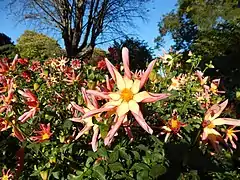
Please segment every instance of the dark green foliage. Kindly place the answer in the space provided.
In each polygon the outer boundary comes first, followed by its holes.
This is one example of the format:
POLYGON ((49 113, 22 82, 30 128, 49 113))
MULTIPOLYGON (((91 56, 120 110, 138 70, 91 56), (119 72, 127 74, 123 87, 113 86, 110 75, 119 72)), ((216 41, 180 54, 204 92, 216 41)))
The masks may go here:
POLYGON ((12 39, 3 33, 0 33, 0 57, 5 57, 12 58, 14 57, 16 53, 16 49, 15 46, 11 40, 12 39))
POLYGON ((135 70, 138 69, 144 69, 146 62, 148 62, 152 60, 153 51, 152 53, 152 51, 145 42, 138 39, 130 38, 126 37, 126 39, 118 41, 114 41, 113 48, 117 52, 118 56, 114 59, 116 62, 117 63, 122 62, 121 52, 122 48, 122 47, 126 47, 129 49, 130 61, 130 65, 131 69, 135 70))

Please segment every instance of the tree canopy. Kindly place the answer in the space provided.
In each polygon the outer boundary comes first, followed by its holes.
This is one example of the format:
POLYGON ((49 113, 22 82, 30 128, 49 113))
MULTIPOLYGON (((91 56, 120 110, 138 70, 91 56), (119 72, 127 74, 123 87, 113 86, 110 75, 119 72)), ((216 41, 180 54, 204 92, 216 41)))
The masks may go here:
POLYGON ((138 69, 142 69, 146 66, 146 62, 148 62, 152 60, 152 57, 153 53, 145 41, 138 40, 140 39, 126 37, 126 38, 119 41, 114 41, 112 48, 116 50, 116 52, 118 55, 115 61, 120 62, 122 61, 121 56, 121 51, 123 47, 127 47, 129 49, 130 59, 131 59, 130 64, 131 68, 135 70, 138 69))
POLYGON ((134 25, 133 20, 136 18, 145 18, 147 10, 145 6, 150 0, 94 0, 90 1, 86 0, 51 0, 53 1, 45 0, 12 0, 9 5, 11 12, 23 20, 29 20, 41 29, 56 30, 60 33, 63 39, 67 54, 70 57, 78 55, 84 56, 86 54, 92 53, 95 46, 100 37, 108 38, 108 39, 113 37, 113 35, 118 36, 124 34, 125 26, 128 25, 128 27, 134 25))
POLYGON ((231 0, 227 1, 223 0, 211 0, 207 1, 197 0, 179 0, 176 9, 164 15, 159 24, 159 35, 155 40, 158 47, 164 44, 164 36, 169 35, 173 38, 175 43, 172 48, 176 50, 191 51, 198 55, 203 56, 204 62, 200 65, 204 66, 205 62, 212 60, 215 67, 210 73, 215 76, 224 76, 225 78, 230 80, 233 86, 238 84, 236 77, 239 77, 240 73, 240 64, 238 58, 240 54, 240 12, 239 4, 238 0, 231 0))
POLYGON ((19 52, 21 57, 32 59, 37 58, 43 59, 51 57, 56 57, 60 55, 61 49, 59 45, 56 40, 47 36, 33 31, 27 30, 20 36, 20 37, 17 41, 17 42, 16 46, 19 52))

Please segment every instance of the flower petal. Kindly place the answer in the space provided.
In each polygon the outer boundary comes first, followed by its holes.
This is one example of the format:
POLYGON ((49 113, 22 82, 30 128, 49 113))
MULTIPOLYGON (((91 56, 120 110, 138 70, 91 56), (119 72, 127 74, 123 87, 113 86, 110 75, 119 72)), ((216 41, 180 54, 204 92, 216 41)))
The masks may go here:
POLYGON ((104 108, 95 109, 88 112, 84 114, 82 118, 85 119, 100 113, 111 110, 113 107, 102 107, 104 108))
POLYGON ((111 75, 114 80, 115 81, 116 81, 118 89, 121 90, 125 89, 125 83, 122 76, 121 75, 118 71, 112 64, 111 62, 106 59, 105 58, 106 64, 111 75))
POLYGON ((155 60, 153 61, 149 64, 149 65, 147 69, 143 75, 141 79, 140 88, 141 89, 144 85, 148 79, 149 76, 156 62, 156 60, 155 60))
POLYGON ((165 144, 167 142, 169 137, 171 134, 172 133, 166 133, 166 135, 164 139, 165 144))
POLYGON ((85 113, 84 109, 78 105, 74 102, 70 102, 71 105, 77 110, 82 113, 85 113))
POLYGON ((97 97, 99 97, 103 99, 108 99, 111 98, 107 95, 108 93, 96 91, 97 90, 86 90, 86 93, 91 94, 97 97))
POLYGON ((215 125, 225 125, 223 124, 227 125, 240 126, 240 120, 236 119, 228 118, 218 118, 214 120, 211 122, 215 125))
POLYGON ((125 88, 130 89, 131 89, 132 85, 133 85, 133 81, 127 77, 124 77, 125 87, 125 88))
POLYGON ((85 87, 84 89, 83 87, 81 88, 82 92, 83 98, 85 102, 87 107, 90 109, 94 109, 94 107, 88 97, 86 93, 85 87))
POLYGON ((129 109, 130 111, 136 114, 139 114, 139 110, 140 111, 138 103, 134 100, 130 100, 128 103, 129 109))
POLYGON ((124 115, 129 111, 129 107, 128 102, 124 102, 126 101, 122 102, 120 106, 118 106, 117 111, 118 116, 120 117, 124 115))
POLYGON ((14 136, 20 140, 22 143, 25 139, 25 138, 21 131, 17 128, 18 127, 13 126, 13 136, 14 136))
POLYGON ((75 140, 79 139, 83 134, 89 131, 92 127, 93 126, 84 126, 83 128, 78 134, 75 138, 75 140))
POLYGON ((68 120, 76 122, 84 123, 85 122, 81 119, 83 118, 71 118, 68 120))
POLYGON ((129 66, 129 52, 127 48, 125 47, 123 47, 122 50, 122 55, 124 70, 124 76, 130 79, 131 79, 131 72, 129 66))
POLYGON ((140 102, 145 99, 149 98, 153 97, 152 96, 151 97, 147 91, 143 91, 141 92, 140 92, 134 95, 133 100, 137 101, 135 102, 140 102))
POLYGON ((121 95, 118 93, 109 93, 109 97, 113 100, 116 101, 120 99, 121 95))
POLYGON ((120 91, 126 88, 125 86, 125 82, 123 78, 119 72, 115 69, 114 68, 114 72, 116 77, 116 82, 117 86, 120 91))
POLYGON ((120 127, 126 115, 124 115, 120 117, 116 116, 117 120, 115 124, 113 125, 111 129, 108 133, 105 139, 104 138, 104 143, 105 145, 109 145, 112 140, 112 139, 116 133, 117 131, 120 127))
POLYGON ((211 120, 209 121, 216 119, 222 112, 226 107, 228 103, 228 100, 225 100, 223 103, 219 104, 215 104, 207 110, 206 114, 205 115, 205 120, 211 120), (212 115, 213 113, 213 117, 212 115))
POLYGON ((110 83, 110 81, 108 75, 105 75, 106 79, 106 83, 107 89, 108 91, 112 91, 112 87, 110 83))
POLYGON ((150 134, 154 133, 153 132, 153 131, 148 125, 145 121, 141 113, 141 110, 139 113, 139 115, 138 115, 134 113, 132 113, 139 125, 146 131, 150 134))
POLYGON ((139 92, 140 88, 140 80, 136 79, 137 80, 134 80, 131 90, 133 94, 137 94, 139 92))
POLYGON ((93 130, 94 132, 92 138, 92 143, 91 141, 93 151, 96 152, 97 150, 98 143, 97 139, 98 141, 99 130, 98 126, 94 125, 93 130))
POLYGON ((122 99, 118 99, 120 100, 114 101, 113 100, 108 102, 103 105, 104 108, 108 108, 107 107, 109 108, 112 107, 113 109, 116 105, 117 106, 121 105, 122 101, 122 99))
POLYGON ((112 77, 113 80, 116 81, 116 77, 113 69, 115 68, 110 61, 106 58, 105 57, 105 61, 109 72, 112 77))
POLYGON ((149 91, 149 95, 152 97, 147 98, 142 100, 143 103, 152 103, 163 99, 167 98, 172 94, 166 93, 159 93, 161 94, 157 93, 159 94, 154 93, 150 93, 149 91))

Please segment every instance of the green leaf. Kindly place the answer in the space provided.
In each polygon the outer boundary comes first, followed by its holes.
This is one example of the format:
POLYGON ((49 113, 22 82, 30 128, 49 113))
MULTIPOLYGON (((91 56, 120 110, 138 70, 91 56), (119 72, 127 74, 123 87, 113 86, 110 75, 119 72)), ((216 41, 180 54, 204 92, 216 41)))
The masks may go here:
POLYGON ((134 159, 136 160, 140 160, 140 154, 136 151, 132 151, 132 152, 134 155, 134 159))
POLYGON ((111 163, 116 162, 119 158, 119 151, 117 150, 113 151, 109 156, 109 162, 111 163))
POLYGON ((145 170, 149 170, 149 168, 146 164, 142 163, 136 163, 132 166, 131 170, 137 170, 135 171, 145 170))
POLYGON ((123 148, 120 148, 119 150, 120 156, 126 160, 127 160, 131 157, 124 151, 127 149, 123 148))
POLYGON ((149 174, 150 174, 150 176, 154 177, 152 178, 157 178, 159 176, 164 174, 165 172, 166 174, 166 169, 163 165, 157 164, 156 165, 152 167, 149 174))
POLYGON ((141 144, 136 147, 139 149, 145 151, 149 150, 148 149, 145 145, 141 144))
POLYGON ((148 170, 142 170, 144 171, 140 171, 137 175, 137 180, 148 180, 149 179, 148 170))
POLYGON ((72 126, 72 122, 68 120, 65 120, 64 125, 63 123, 63 128, 66 129, 70 129, 72 126))
POLYGON ((61 173, 57 172, 52 172, 53 177, 57 179, 59 179, 59 174, 61 173))
POLYGON ((96 166, 92 169, 94 170, 93 177, 94 177, 100 180, 105 180, 105 175, 104 168, 100 166, 96 166))
POLYGON ((98 148, 97 154, 102 157, 107 157, 108 155, 106 148, 102 147, 99 149, 98 148))
POLYGON ((119 171, 124 170, 124 169, 121 163, 119 162, 114 162, 116 163, 109 164, 109 167, 111 171, 117 171, 115 172, 119 171))
POLYGON ((99 126, 101 136, 103 139, 107 136, 109 128, 107 124, 103 124, 102 122, 99 126))
POLYGON ((87 154, 88 158, 89 157, 97 158, 98 156, 96 155, 98 154, 92 151, 88 151, 87 154))

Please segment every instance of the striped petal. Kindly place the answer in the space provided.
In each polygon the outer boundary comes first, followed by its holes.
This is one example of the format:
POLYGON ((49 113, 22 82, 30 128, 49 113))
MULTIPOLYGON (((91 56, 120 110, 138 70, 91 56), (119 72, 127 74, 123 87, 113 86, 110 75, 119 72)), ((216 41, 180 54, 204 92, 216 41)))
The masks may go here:
POLYGON ((151 97, 147 91, 143 91, 141 92, 140 92, 134 95, 133 100, 137 101, 135 102, 140 102, 144 100, 145 99, 153 97, 152 96, 151 97))
POLYGON ((103 99, 108 99, 111 98, 107 95, 108 93, 96 91, 97 90, 86 90, 86 93, 91 94, 97 97, 99 97, 103 99))
POLYGON ((69 103, 77 110, 82 113, 85 113, 84 108, 81 107, 74 102, 69 103))
POLYGON ((105 61, 109 72, 112 77, 113 80, 116 81, 116 77, 113 69, 115 68, 110 61, 106 58, 105 57, 105 61))
POLYGON ((218 118, 214 120, 211 122, 215 125, 225 125, 223 124, 227 125, 240 126, 240 120, 236 119, 228 118, 218 118))
POLYGON ((122 55, 124 70, 124 76, 130 79, 131 79, 131 72, 129 66, 129 52, 127 48, 125 47, 123 47, 122 50, 122 55))
POLYGON ((144 73, 141 79, 140 88, 141 89, 144 85, 148 79, 149 76, 156 62, 156 60, 155 60, 153 61, 149 64, 149 65, 147 69, 144 73))
POLYGON ((122 99, 120 99, 116 101, 110 101, 104 104, 104 105, 102 106, 108 108, 106 107, 110 108, 113 108, 117 106, 121 105, 122 101, 122 99))
POLYGON ((166 98, 170 96, 172 94, 166 93, 159 94, 151 93, 149 92, 150 97, 148 98, 143 99, 142 102, 145 103, 152 103, 166 98))
POLYGON ((90 126, 84 126, 83 128, 78 134, 75 138, 75 140, 79 139, 83 134, 89 131, 92 127, 90 126))
POLYGON ((116 77, 116 83, 119 90, 121 91, 126 88, 125 86, 125 82, 123 78, 119 72, 115 69, 114 68, 114 72, 116 77))
POLYGON ((85 119, 100 113, 108 111, 112 109, 114 107, 102 107, 104 108, 95 109, 88 112, 84 114, 82 118, 85 119))
POLYGON ((104 138, 104 143, 105 145, 109 145, 111 143, 112 139, 116 133, 117 131, 120 127, 121 126, 124 119, 126 115, 122 115, 124 116, 118 117, 116 115, 117 120, 115 124, 113 125, 111 129, 108 133, 105 139, 104 138))
POLYGON ((219 104, 215 104, 207 110, 206 114, 205 115, 205 120, 213 120, 217 118, 222 112, 226 107, 228 103, 228 100, 224 101, 223 103, 219 104), (213 113, 213 117, 212 115, 213 113))
POLYGON ((132 113, 139 125, 146 131, 150 134, 154 133, 153 132, 153 131, 148 125, 145 121, 141 113, 141 110, 139 113, 139 115, 138 115, 134 113, 132 113))
POLYGON ((120 117, 124 115, 129 111, 129 107, 128 102, 122 102, 120 106, 118 106, 117 111, 118 116, 120 117))

